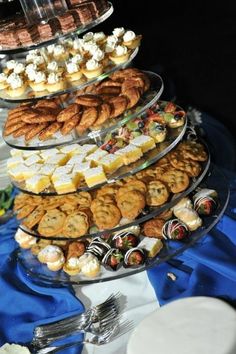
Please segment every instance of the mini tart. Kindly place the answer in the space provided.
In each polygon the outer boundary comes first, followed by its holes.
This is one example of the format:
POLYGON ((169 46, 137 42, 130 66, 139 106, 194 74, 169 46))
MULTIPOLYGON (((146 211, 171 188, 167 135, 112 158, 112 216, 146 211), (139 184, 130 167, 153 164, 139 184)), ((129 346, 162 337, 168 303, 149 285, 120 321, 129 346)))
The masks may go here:
POLYGON ((60 90, 64 90, 66 87, 66 80, 63 80, 63 78, 59 76, 56 77, 58 77, 58 81, 54 82, 52 83, 48 80, 45 86, 46 86, 47 90, 50 92, 55 92, 60 90))
POLYGON ((65 74, 66 79, 70 82, 76 81, 81 79, 81 78, 83 74, 79 66, 73 63, 68 64, 75 67, 73 72, 68 72, 68 70, 65 74), (78 70, 75 70, 76 69, 78 70))
POLYGON ((9 86, 8 87, 6 90, 6 91, 9 96, 15 98, 13 97, 18 97, 24 94, 27 87, 26 83, 25 85, 24 83, 22 86, 18 88, 14 88, 14 89, 9 86))
POLYGON ((109 56, 109 59, 114 63, 117 65, 125 62, 129 59, 130 53, 130 51, 129 51, 125 54, 119 56, 117 55, 116 54, 114 50, 109 56))
POLYGON ((130 49, 134 49, 138 47, 140 44, 142 37, 142 35, 137 35, 133 40, 127 41, 128 42, 123 41, 123 45, 130 49))
MULTIPOLYGON (((91 68, 87 65, 86 65, 82 68, 82 72, 86 77, 86 78, 90 79, 100 76, 103 72, 103 65, 97 62, 97 66, 93 68, 92 69, 92 65, 91 68)), ((89 60, 87 63, 90 62, 89 60)))

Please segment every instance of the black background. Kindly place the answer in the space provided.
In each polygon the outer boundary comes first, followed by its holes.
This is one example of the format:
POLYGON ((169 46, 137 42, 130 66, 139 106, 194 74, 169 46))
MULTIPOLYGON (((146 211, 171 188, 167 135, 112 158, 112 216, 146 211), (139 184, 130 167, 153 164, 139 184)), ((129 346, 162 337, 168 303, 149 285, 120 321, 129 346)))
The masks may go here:
MULTIPOLYGON (((165 89, 162 98, 169 99, 175 97, 177 102, 186 108, 190 105, 208 113, 225 124, 236 138, 236 119, 235 115, 236 95, 236 1, 215 2, 205 0, 193 1, 176 1, 166 0, 162 2, 147 0, 143 1, 121 0, 113 0, 114 12, 110 18, 96 28, 96 31, 110 32, 115 27, 125 27, 133 30, 138 34, 143 34, 143 39, 139 52, 133 64, 141 69, 153 70, 162 75, 165 85, 165 89)), ((1 17, 8 15, 21 5, 15 0, 7 5, 2 3, 0 10, 1 17)))

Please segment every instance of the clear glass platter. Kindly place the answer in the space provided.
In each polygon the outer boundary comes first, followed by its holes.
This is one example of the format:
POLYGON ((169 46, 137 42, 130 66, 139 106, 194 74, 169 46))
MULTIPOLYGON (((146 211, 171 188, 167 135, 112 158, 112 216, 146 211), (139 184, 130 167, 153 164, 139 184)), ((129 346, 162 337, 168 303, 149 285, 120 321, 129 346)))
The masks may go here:
POLYGON ((181 241, 163 240, 164 246, 157 256, 146 260, 145 264, 136 268, 126 268, 122 267, 116 271, 110 271, 102 267, 101 273, 96 278, 90 278, 79 275, 73 276, 69 276, 63 271, 54 272, 49 270, 46 265, 40 263, 34 255, 28 250, 18 249, 16 255, 17 258, 21 267, 34 282, 50 286, 65 286, 69 284, 82 285, 113 280, 128 276, 147 270, 152 267, 170 260, 192 246, 212 229, 221 218, 228 204, 230 192, 228 182, 227 180, 220 170, 220 169, 213 165, 209 176, 202 185, 203 188, 215 189, 218 194, 218 204, 216 209, 212 215, 203 217, 203 225, 187 237, 181 241))
MULTIPOLYGON (((174 148, 183 137, 185 133, 187 125, 187 119, 182 127, 172 129, 168 128, 168 138, 162 143, 157 144, 155 148, 147 152, 143 155, 141 159, 128 165, 124 165, 117 170, 113 173, 107 176, 107 181, 102 184, 97 184, 92 187, 88 187, 85 183, 78 188, 77 192, 84 191, 89 191, 100 187, 108 183, 109 184, 113 183, 123 178, 133 175, 138 172, 150 166, 161 158, 174 148)), ((21 191, 25 193, 32 194, 36 194, 26 189, 25 182, 17 182, 12 179, 11 181, 14 186, 21 191)), ((36 195, 47 196, 54 196, 58 195, 53 186, 36 195)), ((74 192, 70 192, 63 195, 76 193, 74 192)))
POLYGON ((41 47, 44 46, 52 44, 56 42, 60 39, 65 39, 70 37, 74 35, 79 35, 89 30, 105 21, 106 19, 110 17, 114 10, 112 3, 108 2, 108 8, 96 19, 81 26, 76 29, 65 34, 61 32, 57 32, 53 37, 48 40, 44 40, 37 42, 36 41, 33 45, 25 46, 21 46, 13 48, 6 48, 0 47, 0 54, 7 54, 11 55, 22 52, 33 50, 41 47))
POLYGON ((54 137, 45 141, 41 141, 37 138, 32 139, 30 142, 26 143, 24 138, 15 138, 11 135, 3 137, 6 143, 13 148, 25 150, 34 150, 56 148, 54 147, 64 146, 76 143, 81 144, 87 143, 93 140, 93 142, 99 141, 100 138, 112 131, 122 126, 139 115, 143 114, 146 110, 153 106, 153 105, 160 97, 164 89, 164 85, 162 79, 158 74, 148 71, 144 71, 145 74, 147 74, 151 82, 150 89, 145 93, 142 96, 136 107, 128 111, 124 114, 117 118, 108 120, 99 130, 89 130, 84 134, 80 136, 74 130, 73 133, 64 136, 56 133, 54 137))
POLYGON ((0 100, 7 102, 15 103, 19 103, 31 101, 36 101, 40 99, 45 99, 55 97, 59 95, 67 94, 75 91, 84 89, 85 87, 96 83, 104 79, 110 75, 114 72, 118 70, 126 68, 132 61, 136 56, 138 52, 139 48, 136 48, 131 54, 128 60, 121 64, 115 65, 111 63, 107 66, 104 72, 100 75, 93 79, 87 79, 83 77, 79 80, 72 83, 67 83, 67 87, 64 89, 56 91, 51 93, 47 91, 43 91, 37 92, 29 88, 27 88, 25 92, 21 96, 17 97, 10 97, 4 89, 0 91, 0 100))
MULTIPOLYGON (((192 181, 189 186, 186 190, 178 194, 174 194, 172 198, 162 205, 158 207, 151 207, 149 211, 142 213, 132 222, 117 226, 113 228, 100 231, 96 230, 96 231, 77 238, 73 238, 73 240, 80 240, 85 239, 88 237, 96 237, 101 236, 108 233, 112 233, 130 227, 140 224, 155 217, 173 206, 184 197, 191 193, 195 189, 199 186, 205 176, 206 176, 210 166, 210 156, 208 153, 208 159, 202 166, 202 170, 200 174, 197 178, 192 178, 192 181)), ((72 239, 61 235, 50 237, 39 234, 37 231, 31 230, 22 224, 18 227, 22 230, 28 234, 35 237, 50 240, 70 240, 72 239)))

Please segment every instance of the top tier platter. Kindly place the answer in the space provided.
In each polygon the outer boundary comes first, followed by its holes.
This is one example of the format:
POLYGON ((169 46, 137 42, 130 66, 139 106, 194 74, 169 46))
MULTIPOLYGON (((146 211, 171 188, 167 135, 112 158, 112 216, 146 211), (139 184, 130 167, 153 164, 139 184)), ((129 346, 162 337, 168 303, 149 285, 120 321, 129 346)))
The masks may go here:
MULTIPOLYGON (((56 32, 56 33, 47 39, 37 38, 39 39, 34 39, 34 43, 27 45, 23 45, 18 41, 19 45, 15 45, 11 47, 2 45, 0 48, 0 54, 14 54, 27 51, 32 50, 48 45, 52 44, 58 41, 59 38, 63 38, 65 39, 74 35, 79 35, 89 30, 94 27, 103 22, 110 17, 113 12, 113 5, 109 1, 107 8, 103 10, 97 18, 92 18, 84 24, 78 25, 74 29, 67 32, 68 33, 63 33, 59 27, 56 32)), ((13 31, 12 27, 9 34, 16 38, 17 32, 16 25, 13 31)), ((0 26, 0 35, 6 38, 7 37, 7 33, 3 31, 0 26)), ((6 26, 5 22, 2 27, 6 26)), ((19 26, 18 29, 19 31, 19 26)), ((17 38, 16 41, 17 43, 17 38)))

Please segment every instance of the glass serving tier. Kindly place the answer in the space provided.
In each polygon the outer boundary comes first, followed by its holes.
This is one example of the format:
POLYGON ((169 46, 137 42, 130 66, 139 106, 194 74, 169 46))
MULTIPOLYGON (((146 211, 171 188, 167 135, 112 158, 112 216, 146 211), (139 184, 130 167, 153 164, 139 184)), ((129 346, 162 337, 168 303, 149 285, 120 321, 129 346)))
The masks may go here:
MULTIPOLYGON (((184 197, 191 193, 195 189, 199 186, 203 179, 206 175, 209 169, 210 165, 210 156, 208 153, 208 160, 203 164, 201 173, 197 178, 193 178, 188 188, 184 191, 178 194, 174 194, 170 200, 162 205, 157 207, 151 207, 148 213, 141 213, 136 219, 131 222, 117 226, 113 228, 100 231, 98 230, 94 231, 90 231, 90 233, 82 236, 73 238, 73 240, 80 240, 85 239, 88 237, 96 237, 101 236, 108 233, 112 233, 130 227, 143 223, 157 216, 168 209, 172 207, 179 201, 184 197)), ((28 234, 35 237, 43 239, 52 240, 72 240, 72 238, 66 237, 62 235, 54 236, 50 237, 39 234, 36 230, 29 229, 22 224, 18 227, 28 234)), ((89 229, 92 230, 92 228, 89 229)))
MULTIPOLYGON (((3 137, 6 143, 13 148, 25 150, 34 150, 56 148, 54 147, 64 146, 76 143, 81 144, 85 144, 92 140, 96 142, 97 141, 110 132, 122 126, 139 115, 143 114, 146 110, 153 106, 153 105, 160 97, 164 89, 164 85, 161 77, 157 74, 153 72, 145 71, 143 72, 148 75, 151 84, 150 89, 143 94, 140 100, 136 106, 132 109, 127 111, 122 115, 114 119, 107 120, 98 130, 87 130, 83 135, 79 136, 75 130, 70 134, 66 135, 58 134, 56 133, 54 137, 45 141, 41 141, 37 138, 35 138, 26 143, 24 138, 15 138, 11 135, 3 137)), ((68 103, 74 102, 73 100, 68 103)))
MULTIPOLYGON (((160 159, 174 148, 183 137, 185 133, 187 125, 187 119, 182 127, 172 129, 168 128, 168 137, 165 142, 157 144, 155 148, 145 153, 138 161, 134 162, 129 165, 124 165, 118 169, 118 170, 107 176, 107 181, 101 184, 98 184, 91 187, 87 186, 84 181, 80 183, 82 184, 77 188, 77 192, 84 191, 90 191, 98 188, 108 183, 109 184, 113 183, 126 177, 132 176, 138 172, 143 170, 150 166, 160 159)), ((62 194, 58 194, 52 185, 44 191, 37 194, 30 191, 26 188, 25 182, 17 182, 12 179, 11 183, 22 192, 34 195, 49 196, 64 195, 69 194, 73 194, 76 192, 70 192, 62 194)))
POLYGON ((71 82, 66 82, 66 88, 59 90, 55 91, 51 93, 48 91, 44 91, 36 92, 29 88, 25 90, 24 94, 18 97, 10 97, 4 89, 0 91, 0 100, 7 102, 15 103, 19 103, 31 101, 36 101, 40 99, 46 99, 58 96, 58 95, 67 94, 74 91, 81 90, 88 86, 96 83, 106 78, 114 72, 118 70, 126 68, 133 60, 136 56, 138 52, 139 48, 136 48, 131 54, 128 60, 125 63, 114 65, 111 61, 102 74, 92 79, 88 79, 84 76, 79 80, 71 82))
POLYGON ((47 40, 35 41, 35 43, 31 45, 27 46, 22 46, 11 48, 6 48, 0 47, 0 54, 7 54, 12 55, 18 53, 37 49, 38 48, 52 44, 56 42, 60 39, 65 39, 70 37, 74 35, 79 35, 89 30, 105 21, 105 20, 111 16, 114 10, 112 3, 109 2, 108 5, 107 10, 106 8, 102 14, 97 18, 79 27, 72 31, 68 32, 64 34, 62 32, 58 31, 56 33, 53 37, 47 40))
POLYGON ((164 246, 158 255, 152 258, 147 259, 144 265, 140 266, 137 268, 126 268, 122 267, 116 271, 109 271, 102 266, 100 274, 92 279, 79 274, 75 276, 69 276, 63 271, 58 271, 54 272, 49 270, 46 265, 39 262, 36 257, 28 250, 19 249, 16 254, 18 260, 20 265, 26 273, 34 282, 46 284, 49 286, 65 286, 69 284, 80 285, 102 282, 113 280, 128 276, 147 270, 164 262, 169 261, 174 257, 180 254, 185 250, 191 247, 214 227, 222 216, 228 204, 230 191, 227 180, 220 170, 215 166, 214 166, 207 180, 203 183, 202 187, 205 188, 215 189, 218 194, 218 205, 213 215, 202 217, 203 221, 202 226, 195 231, 191 232, 190 236, 181 241, 163 240, 164 246))

